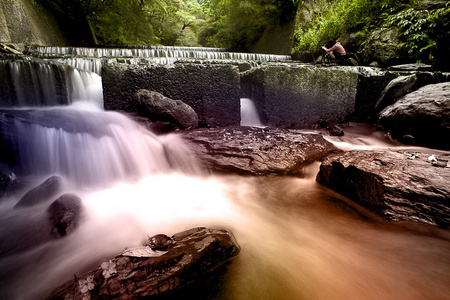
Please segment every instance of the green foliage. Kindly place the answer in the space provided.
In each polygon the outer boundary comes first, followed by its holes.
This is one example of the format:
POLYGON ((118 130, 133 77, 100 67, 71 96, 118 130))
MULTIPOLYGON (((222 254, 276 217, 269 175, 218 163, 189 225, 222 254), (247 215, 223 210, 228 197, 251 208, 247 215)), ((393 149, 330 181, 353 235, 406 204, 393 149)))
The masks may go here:
POLYGON ((399 27, 402 31, 403 44, 398 45, 402 48, 414 59, 418 62, 424 62, 422 61, 433 62, 434 58, 432 53, 437 49, 439 41, 444 38, 439 36, 443 33, 448 32, 448 29, 450 21, 450 4, 447 3, 446 7, 434 10, 416 10, 412 8, 402 11, 394 15, 389 16, 385 24, 386 27, 399 27))
POLYGON ((378 26, 377 22, 374 23, 372 20, 382 20, 400 5, 411 4, 415 0, 405 0, 401 1, 389 0, 354 0, 326 1, 322 0, 323 5, 321 10, 315 12, 313 20, 306 27, 298 29, 294 35, 293 48, 293 52, 304 50, 317 51, 320 45, 330 38, 341 39, 345 33, 354 29, 362 29, 371 30, 365 26, 368 24, 378 26))
POLYGON ((178 39, 182 38, 183 42, 192 45, 198 45, 197 38, 195 33, 204 21, 197 21, 205 18, 204 17, 200 2, 195 0, 34 0, 47 9, 55 16, 70 39, 70 43, 76 45, 88 45, 96 43, 102 44, 129 45, 173 45, 181 43, 178 39), (188 28, 189 34, 185 32, 188 28))
POLYGON ((295 15, 296 10, 295 3, 299 1, 285 0, 265 0, 261 1, 253 0, 247 0, 243 1, 235 0, 204 0, 202 6, 203 11, 207 17, 207 22, 200 34, 200 41, 203 45, 208 46, 229 48, 234 50, 247 51, 262 35, 264 31, 269 29, 278 24, 282 24, 291 21, 295 15))

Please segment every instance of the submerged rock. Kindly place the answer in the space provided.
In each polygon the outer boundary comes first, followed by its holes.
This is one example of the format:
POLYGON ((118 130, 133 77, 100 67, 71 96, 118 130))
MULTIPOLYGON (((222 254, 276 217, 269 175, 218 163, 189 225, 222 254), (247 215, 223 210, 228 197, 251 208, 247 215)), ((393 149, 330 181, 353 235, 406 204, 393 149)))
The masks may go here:
POLYGON ((450 149, 450 111, 450 82, 428 85, 423 87, 414 92, 408 94, 401 98, 394 104, 384 109, 379 115, 378 124, 394 138, 406 143, 421 145, 442 149, 450 149))
POLYGON ((429 153, 417 152, 363 151, 351 151, 343 154, 331 156, 325 159, 317 176, 317 181, 327 187, 341 194, 390 221, 412 220, 446 227, 450 226, 450 170, 449 166, 450 154, 440 155, 433 155, 429 153), (434 157, 436 162, 431 161, 428 157, 434 157))
POLYGON ((41 184, 26 193, 19 201, 14 207, 15 208, 30 206, 36 205, 44 202, 52 200, 61 190, 62 184, 62 178, 58 176, 52 176, 41 184))
POLYGON ((192 142, 192 148, 197 156, 203 161, 206 167, 213 172, 222 173, 252 174, 257 175, 276 174, 301 175, 304 166, 321 159, 330 153, 339 151, 336 147, 317 134, 305 134, 298 130, 294 130, 271 128, 237 127, 230 128, 200 129, 187 132, 184 136, 186 140, 192 142))
POLYGON ((135 299, 157 295, 166 295, 189 285, 208 274, 209 278, 213 270, 220 266, 240 252, 240 248, 232 234, 228 231, 203 228, 195 228, 176 234, 171 238, 177 243, 165 251, 156 253, 157 255, 138 257, 120 255, 108 261, 103 262, 99 267, 80 276, 76 276, 74 280, 64 284, 51 293, 47 299, 135 299))
POLYGON ((189 128, 196 128, 198 125, 198 117, 193 108, 180 100, 174 100, 164 96, 162 94, 152 91, 141 89, 133 96, 134 101, 136 101, 137 109, 140 115, 148 117, 150 120, 155 121, 168 122, 174 126, 182 129, 189 128))
POLYGON ((78 226, 79 220, 81 215, 82 205, 81 199, 77 196, 73 194, 65 194, 56 200, 48 207, 47 211, 53 230, 53 234, 59 237, 64 236, 68 233, 72 231, 78 226))

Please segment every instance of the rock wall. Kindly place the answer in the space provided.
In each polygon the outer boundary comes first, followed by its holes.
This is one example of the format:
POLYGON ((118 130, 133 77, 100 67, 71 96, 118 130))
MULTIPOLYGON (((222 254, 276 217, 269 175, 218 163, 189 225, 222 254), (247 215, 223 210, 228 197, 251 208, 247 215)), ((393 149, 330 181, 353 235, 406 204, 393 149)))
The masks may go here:
POLYGON ((239 125, 240 121, 240 78, 237 66, 216 64, 212 65, 188 63, 169 65, 154 65, 150 64, 138 65, 130 65, 125 63, 107 62, 102 66, 102 76, 104 100, 104 108, 110 110, 118 110, 130 112, 137 112, 136 104, 133 100, 133 95, 140 89, 155 91, 175 100, 180 100, 192 107, 199 117, 199 126, 214 127, 220 126, 239 125))
POLYGON ((243 74, 241 81, 242 91, 242 97, 254 99, 263 122, 271 126, 290 128, 310 128, 320 124, 324 125, 338 123, 347 119, 353 112, 355 105, 358 80, 358 74, 351 69, 341 68, 335 69, 323 67, 297 66, 280 66, 274 65, 251 70, 243 74))
POLYGON ((31 0, 1 0, 0 7, 0 42, 11 43, 15 43, 34 44, 52 46, 65 46, 66 42, 64 37, 52 16, 42 9, 38 10, 31 0))

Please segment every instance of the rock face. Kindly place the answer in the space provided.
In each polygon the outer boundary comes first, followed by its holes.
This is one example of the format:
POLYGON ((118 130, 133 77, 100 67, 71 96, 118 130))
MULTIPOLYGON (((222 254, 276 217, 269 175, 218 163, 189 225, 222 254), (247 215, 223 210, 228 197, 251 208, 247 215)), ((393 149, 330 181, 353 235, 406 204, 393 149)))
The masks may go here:
POLYGON ((450 82, 425 86, 414 92, 408 94, 401 98, 394 104, 386 108, 380 113, 378 123, 384 130, 389 132, 393 137, 403 142, 429 146, 435 148, 446 149, 450 149, 450 111, 450 82))
POLYGON ((62 178, 58 176, 52 176, 44 182, 36 187, 27 192, 19 201, 13 208, 17 208, 36 205, 50 200, 54 197, 61 191, 62 183, 62 178))
POLYGON ((198 117, 195 111, 188 105, 179 100, 173 100, 164 96, 159 93, 142 89, 142 90, 137 91, 133 98, 136 103, 139 115, 147 117, 153 121, 157 121, 168 122, 174 126, 182 129, 189 128, 196 128, 198 125, 198 117))
POLYGON ((0 6, 0 41, 10 43, 23 43, 44 45, 53 46, 64 46, 66 42, 53 17, 43 9, 39 10, 34 6, 32 1, 28 0, 17 0, 13 1, 1 1, 0 6))
POLYGON ((220 126, 239 125, 240 119, 240 80, 238 67, 233 65, 184 63, 176 63, 172 65, 154 65, 150 64, 132 65, 121 63, 106 63, 102 67, 102 78, 105 109, 132 112, 137 112, 138 108, 132 97, 139 89, 145 89, 157 92, 167 97, 180 100, 192 107, 198 116, 200 126, 213 127, 220 126))
POLYGON ((120 255, 101 264, 101 266, 78 277, 73 281, 67 282, 54 291, 47 299, 141 299, 148 296, 165 295, 188 285, 207 273, 208 273, 239 253, 240 248, 232 234, 224 230, 216 230, 204 228, 195 228, 176 234, 172 238, 177 243, 163 252, 154 252, 148 249, 149 257, 136 257, 125 255, 120 255))
POLYGON ((382 66, 391 65, 394 63, 402 63, 399 61, 399 57, 405 57, 401 52, 401 48, 398 46, 401 42, 401 31, 397 28, 380 28, 371 32, 369 37, 362 43, 361 48, 361 56, 362 60, 366 63, 370 63, 372 61, 376 61, 382 66))
POLYGON ((321 136, 314 134, 303 134, 296 130, 269 128, 237 127, 233 128, 209 129, 199 129, 185 133, 184 138, 192 143, 192 149, 209 170, 216 173, 229 173, 263 175, 267 174, 292 175, 302 175, 303 167, 315 161, 320 160, 328 154, 340 151, 321 136))
POLYGON ((327 124, 338 123, 349 117, 355 106, 355 101, 358 79, 358 74, 352 70, 343 67, 334 69, 322 67, 272 65, 251 70, 244 73, 241 80, 242 92, 243 97, 252 99, 255 103, 262 118, 263 123, 276 127, 293 128, 310 128, 319 124, 327 124))
POLYGON ((450 227, 450 170, 448 162, 450 155, 433 155, 429 153, 416 152, 412 153, 406 152, 374 151, 351 151, 346 153, 329 157, 324 161, 317 176, 317 181, 354 201, 390 221, 409 220, 418 221, 430 224, 436 224, 443 227, 450 227))
POLYGON ((48 215, 50 221, 53 228, 53 234, 58 237, 64 236, 68 233, 74 230, 78 225, 79 220, 81 216, 82 205, 81 200, 79 197, 73 194, 64 194, 59 198, 52 203, 47 210, 48 215))
POLYGON ((384 89, 392 79, 394 79, 399 76, 393 72, 388 72, 373 68, 368 68, 368 72, 362 72, 358 79, 357 91, 354 112, 352 116, 353 121, 362 123, 373 122, 373 115, 375 104, 381 96, 384 89))

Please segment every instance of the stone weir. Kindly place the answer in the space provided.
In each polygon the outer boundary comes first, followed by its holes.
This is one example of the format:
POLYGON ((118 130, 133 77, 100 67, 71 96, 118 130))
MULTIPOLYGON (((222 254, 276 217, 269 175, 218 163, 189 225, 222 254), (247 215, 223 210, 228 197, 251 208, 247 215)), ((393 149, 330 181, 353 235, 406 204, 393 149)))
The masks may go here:
POLYGON ((148 47, 124 48, 94 48, 72 47, 38 47, 34 49, 36 53, 40 53, 50 57, 56 55, 66 55, 92 57, 137 57, 150 58, 163 57, 184 58, 207 59, 255 60, 266 61, 291 61, 291 55, 279 55, 263 54, 249 53, 229 52, 225 49, 219 48, 193 47, 177 47, 155 46, 150 46, 148 47))
POLYGON ((149 63, 136 65, 136 64, 119 63, 115 62, 103 64, 102 71, 102 78, 104 102, 105 109, 129 112, 138 112, 139 107, 133 96, 138 90, 143 89, 158 92, 169 98, 182 101, 192 107, 198 115, 199 125, 203 127, 212 127, 238 125, 240 120, 240 78, 238 66, 223 64, 178 63, 171 65, 162 65, 149 63))
MULTIPOLYGON (((248 68, 244 72, 239 63, 217 61, 213 63, 189 61, 180 61, 166 65, 155 64, 149 60, 142 59, 137 65, 113 59, 102 62, 102 78, 105 109, 132 112, 139 112, 133 96, 140 89, 155 91, 175 100, 180 100, 192 107, 198 115, 200 127, 211 127, 240 125, 240 98, 250 98, 254 100, 265 124, 286 128, 311 128, 323 124, 333 124, 350 119, 354 113, 360 110, 358 91, 360 87, 360 77, 365 76, 368 71, 363 68, 347 67, 332 68, 328 67, 317 67, 295 63, 268 63, 248 68)), ((385 78, 385 72, 376 72, 371 70, 373 78, 385 78)), ((368 101, 371 107, 377 98, 364 97, 363 101, 368 101)))

